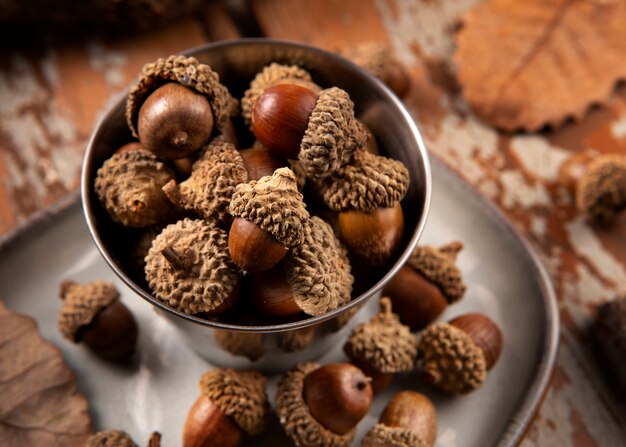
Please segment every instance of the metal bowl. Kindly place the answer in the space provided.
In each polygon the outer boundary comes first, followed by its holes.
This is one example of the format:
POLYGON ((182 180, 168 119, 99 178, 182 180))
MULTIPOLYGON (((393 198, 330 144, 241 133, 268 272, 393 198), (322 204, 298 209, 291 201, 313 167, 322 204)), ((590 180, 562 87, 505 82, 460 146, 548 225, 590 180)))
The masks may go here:
POLYGON ((127 255, 130 244, 137 233, 114 223, 101 205, 94 191, 94 180, 98 169, 123 143, 133 140, 124 117, 126 94, 107 112, 95 129, 88 144, 82 169, 81 190, 84 213, 89 230, 101 254, 112 269, 130 289, 155 307, 158 312, 176 326, 187 340, 189 347, 212 363, 230 367, 255 367, 266 371, 287 369, 297 362, 313 360, 338 343, 351 326, 339 324, 347 312, 378 295, 385 284, 404 264, 417 244, 425 225, 431 197, 431 176, 428 155, 418 129, 404 106, 386 86, 362 69, 335 54, 306 45, 269 39, 243 39, 205 45, 183 52, 212 67, 235 97, 241 97, 253 77, 266 65, 272 62, 300 65, 311 73, 315 81, 323 87, 337 86, 346 90, 355 103, 357 116, 372 129, 385 154, 404 163, 410 172, 410 187, 402 203, 405 225, 401 249, 386 265, 369 273, 365 284, 361 283, 357 293, 349 304, 325 315, 288 323, 262 326, 246 326, 210 321, 174 310, 152 296, 143 279, 131 271, 127 255), (309 343, 293 343, 295 335, 304 335, 313 334, 309 343))

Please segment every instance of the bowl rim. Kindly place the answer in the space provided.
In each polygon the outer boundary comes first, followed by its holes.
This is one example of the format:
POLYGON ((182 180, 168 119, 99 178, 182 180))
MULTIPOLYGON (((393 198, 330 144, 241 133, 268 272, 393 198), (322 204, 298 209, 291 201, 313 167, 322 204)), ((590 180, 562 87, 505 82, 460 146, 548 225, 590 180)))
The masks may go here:
POLYGON ((380 88, 391 103, 403 116, 416 143, 423 163, 425 191, 423 211, 403 252, 393 265, 377 283, 345 305, 325 314, 287 323, 257 326, 238 325, 203 319, 177 310, 160 301, 137 285, 122 269, 115 261, 109 252, 96 229, 95 218, 92 211, 92 203, 90 192, 92 180, 87 169, 96 139, 110 118, 111 112, 125 102, 130 87, 135 80, 120 94, 118 98, 104 113, 93 130, 88 141, 82 164, 80 186, 82 208, 89 232, 99 252, 113 272, 134 292, 146 301, 158 309, 196 325, 237 332, 266 333, 285 332, 317 325, 334 318, 347 311, 367 301, 378 293, 384 286, 405 264, 415 248, 424 230, 429 215, 432 196, 432 181, 429 155, 421 134, 413 118, 399 98, 383 83, 365 70, 339 55, 317 47, 287 40, 268 38, 241 38, 241 39, 213 42, 193 47, 182 51, 176 54, 196 57, 199 53, 215 48, 232 46, 277 45, 315 52, 334 59, 337 63, 358 71, 367 77, 380 88))

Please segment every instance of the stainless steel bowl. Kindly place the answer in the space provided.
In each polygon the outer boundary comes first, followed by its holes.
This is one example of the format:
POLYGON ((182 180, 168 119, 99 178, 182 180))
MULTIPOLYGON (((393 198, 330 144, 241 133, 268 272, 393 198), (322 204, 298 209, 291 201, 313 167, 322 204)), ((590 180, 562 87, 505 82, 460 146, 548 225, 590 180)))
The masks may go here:
POLYGON ((190 348, 211 362, 222 366, 241 367, 253 366, 266 371, 284 370, 301 361, 313 360, 340 342, 351 324, 338 328, 343 314, 378 295, 385 284, 404 264, 416 245, 425 225, 431 197, 431 176, 428 155, 418 129, 404 106, 387 87, 363 70, 338 55, 305 45, 269 39, 242 39, 205 45, 184 52, 211 66, 219 75, 234 96, 241 97, 253 76, 271 62, 297 64, 309 70, 317 83, 324 87, 337 86, 346 90, 356 104, 356 115, 372 129, 385 153, 391 157, 402 161, 409 170, 411 182, 407 195, 402 203, 405 221, 402 249, 388 264, 370 273, 366 284, 360 284, 362 292, 347 305, 325 315, 289 323, 264 326, 243 326, 210 321, 176 311, 154 298, 141 277, 131 272, 127 258, 129 244, 136 233, 113 223, 100 204, 94 192, 94 181, 97 170, 116 149, 132 139, 124 117, 125 95, 109 110, 95 129, 88 144, 82 169, 81 190, 85 217, 92 236, 101 254, 112 269, 130 289, 155 307, 159 313, 177 327, 186 339, 190 348), (294 334, 304 335, 308 332, 314 332, 313 340, 305 347, 290 344, 294 334))

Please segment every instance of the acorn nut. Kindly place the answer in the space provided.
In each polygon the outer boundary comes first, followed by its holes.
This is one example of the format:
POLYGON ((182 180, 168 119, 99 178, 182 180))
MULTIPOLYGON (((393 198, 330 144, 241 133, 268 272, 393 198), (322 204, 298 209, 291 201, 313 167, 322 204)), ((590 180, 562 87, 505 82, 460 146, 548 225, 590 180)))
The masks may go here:
POLYGON ((145 274, 151 290, 156 298, 177 310, 189 314, 204 313, 210 315, 216 315, 230 308, 239 299, 240 281, 238 269, 231 260, 228 252, 227 233, 223 230, 204 221, 186 218, 174 224, 168 225, 154 240, 146 258, 145 274))
POLYGON ((253 370, 241 371, 219 367, 204 374, 199 383, 201 394, 189 411, 183 431, 183 447, 235 447, 240 445, 245 437, 259 435, 264 429, 269 407, 265 390, 266 380, 259 372, 253 370))
POLYGON ((96 354, 106 359, 115 360, 124 360, 134 355, 138 334, 138 327, 135 319, 130 311, 119 299, 119 293, 113 284, 105 281, 95 281, 82 285, 66 279, 60 285, 60 297, 64 302, 59 316, 58 325, 61 334, 67 339, 75 343, 84 343, 96 354))
POLYGON ((356 258, 369 265, 381 265, 388 261, 398 247, 403 233, 404 225, 403 213, 400 204, 408 189, 409 183, 408 170, 401 162, 372 154, 364 150, 357 150, 352 161, 316 184, 326 204, 334 211, 339 213, 338 221, 342 239, 356 258))
POLYGON ((170 56, 145 65, 137 82, 130 90, 127 100, 126 116, 129 127, 134 136, 139 139, 145 148, 161 158, 168 160, 186 157, 204 146, 216 127, 220 131, 225 127, 230 117, 230 113, 234 99, 220 82, 219 77, 208 65, 202 64, 192 57, 178 56, 170 56))
POLYGON ((362 126, 354 117, 354 105, 349 96, 344 90, 335 87, 316 93, 308 88, 292 84, 279 84, 265 90, 257 99, 252 110, 252 130, 256 137, 265 147, 283 157, 290 159, 298 159, 308 178, 321 179, 326 177, 350 160, 355 150, 365 143, 367 136, 362 126))
POLYGON ((322 366, 314 363, 302 363, 286 373, 278 383, 276 399, 277 412, 281 425, 297 447, 339 447, 348 446, 355 436, 356 426, 368 411, 372 400, 372 390, 368 379, 360 369, 353 365, 346 363, 330 364, 322 366))
MULTIPOLYGON (((84 447, 137 447, 137 446, 130 436, 125 431, 111 430, 94 433, 87 441, 84 447)), ((161 435, 157 432, 153 432, 148 442, 147 447, 160 447, 161 443, 161 435)))
POLYGON ((438 425, 436 411, 432 402, 425 395, 412 391, 403 391, 398 393, 389 401, 382 414, 378 423, 367 433, 362 442, 361 447, 433 447, 436 440, 438 425))
POLYGON ((559 170, 559 181, 575 196, 577 209, 593 220, 606 223, 614 219, 616 215, 626 208, 626 156, 619 154, 603 155, 595 157, 590 153, 584 152, 572 156, 562 164, 559 170))
POLYGON ((448 305, 452 304, 462 299, 466 289, 462 274, 455 261, 458 254, 463 248, 463 243, 456 241, 438 247, 430 246, 417 246, 408 261, 388 283, 383 290, 383 294, 389 296, 392 302, 395 312, 400 316, 400 320, 414 331, 421 330, 438 318, 448 305))
POLYGON ((260 180, 238 185, 230 203, 230 211, 234 218, 229 234, 228 245, 232 261, 245 271, 264 271, 273 267, 287 254, 288 250, 301 244, 304 240, 304 227, 309 217, 304 204, 302 194, 297 191, 295 175, 287 168, 280 168, 270 176, 263 177, 260 180))
POLYGON ((354 364, 363 370, 372 380, 372 388, 375 393, 385 388, 390 384, 395 373, 406 372, 413 370, 417 355, 417 340, 406 326, 401 323, 399 317, 392 311, 390 298, 382 297, 380 303, 380 312, 367 322, 355 326, 344 345, 344 351, 354 364))
POLYGON ((259 146, 243 150, 239 152, 248 175, 248 180, 259 180, 265 176, 271 175, 279 168, 287 166, 287 162, 283 158, 278 156, 264 147, 259 146))
POLYGON ((425 381, 450 394, 465 394, 481 386, 486 378, 488 372, 495 364, 502 350, 503 340, 502 334, 498 326, 486 316, 476 313, 461 315, 447 323, 438 323, 430 326, 422 332, 418 345, 419 359, 421 364, 423 377, 425 381))
POLYGON ((160 188, 175 177, 168 167, 147 150, 135 149, 115 153, 112 157, 105 161, 103 165, 97 172, 95 183, 95 191, 100 201, 113 221, 128 227, 147 227, 155 224, 169 217, 173 211, 173 205, 160 188))
POLYGON ((294 315, 301 312, 315 316, 322 315, 338 308, 349 302, 351 298, 353 280, 346 250, 335 236, 331 227, 319 217, 312 217, 303 228, 304 242, 292 249, 279 265, 265 272, 251 275, 252 291, 251 299, 255 307, 267 315, 278 316, 294 315))

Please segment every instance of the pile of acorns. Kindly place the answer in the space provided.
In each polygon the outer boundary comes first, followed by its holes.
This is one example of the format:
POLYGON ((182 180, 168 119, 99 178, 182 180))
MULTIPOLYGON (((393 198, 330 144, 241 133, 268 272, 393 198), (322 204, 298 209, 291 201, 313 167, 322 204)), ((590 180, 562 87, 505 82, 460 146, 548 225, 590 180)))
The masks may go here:
POLYGON ((239 104, 211 68, 191 57, 173 56, 145 65, 138 81, 128 94, 126 116, 131 132, 139 141, 124 145, 98 169, 94 191, 114 223, 142 230, 129 257, 134 270, 142 272, 154 296, 174 309, 205 318, 218 318, 241 323, 251 316, 245 309, 256 308, 264 317, 253 316, 256 324, 283 322, 328 313, 350 302, 354 282, 352 265, 379 266, 388 262, 397 250, 403 234, 403 213, 400 204, 409 186, 409 174, 403 163, 368 151, 369 134, 364 124, 355 118, 353 102, 345 91, 336 87, 324 89, 313 82, 309 73, 300 67, 272 63, 255 76, 239 104), (245 123, 257 140, 250 149, 239 150, 238 141, 250 136, 235 132, 233 122, 245 123))

